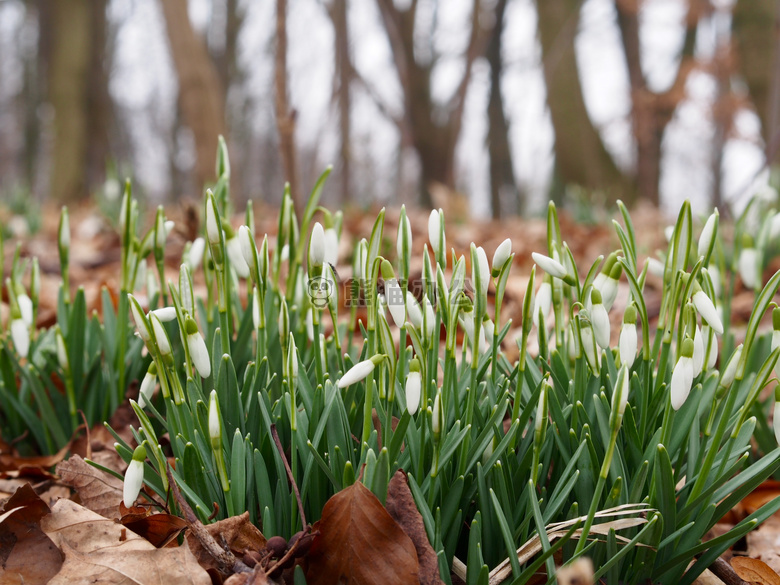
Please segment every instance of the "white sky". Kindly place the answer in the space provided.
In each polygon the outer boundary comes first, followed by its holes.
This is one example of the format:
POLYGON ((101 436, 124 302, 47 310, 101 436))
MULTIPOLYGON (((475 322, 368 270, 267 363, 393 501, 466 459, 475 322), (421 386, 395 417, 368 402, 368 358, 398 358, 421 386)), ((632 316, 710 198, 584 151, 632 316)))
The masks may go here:
MULTIPOLYGON (((136 178, 151 196, 163 196, 169 188, 167 142, 175 114, 176 84, 158 0, 111 0, 108 18, 118 27, 110 92, 131 119, 130 130, 136 156, 132 163, 136 178)), ((543 208, 553 166, 553 133, 546 107, 534 0, 510 0, 507 10, 503 52, 505 68, 502 90, 510 131, 514 170, 519 183, 530 195, 533 210, 543 208)), ((333 31, 322 0, 295 0, 288 18, 291 102, 297 111, 297 137, 299 148, 316 149, 319 167, 338 161, 337 113, 331 102, 333 87, 333 31)), ((593 120, 618 164, 626 168, 633 164, 628 81, 612 0, 585 0, 576 45, 585 100, 593 120)), ((687 97, 667 129, 661 186, 662 198, 669 212, 686 197, 701 211, 705 210, 710 188, 710 111, 716 88, 710 76, 700 73, 689 76, 687 97)), ((399 135, 393 123, 384 118, 370 97, 356 86, 353 90, 353 149, 356 154, 356 190, 360 196, 386 201, 397 192, 397 156, 402 156, 406 185, 414 177, 416 163, 408 153, 398 153, 399 135)), ((248 75, 245 91, 252 111, 254 133, 273 133, 273 49, 274 1, 243 1, 246 16, 239 42, 240 59, 248 75)), ((477 61, 467 97, 463 130, 457 151, 459 190, 469 194, 474 214, 488 216, 488 162, 485 144, 487 129, 488 70, 484 61, 477 61)), ((433 96, 442 103, 452 95, 463 69, 461 54, 467 41, 470 0, 441 1, 435 28, 429 2, 422 0, 416 48, 423 55, 433 47, 445 55, 434 70, 433 96)), ((401 112, 401 91, 391 63, 390 49, 374 1, 349 1, 352 56, 357 69, 391 111, 401 112)), ((683 35, 684 0, 645 0, 640 14, 643 67, 653 90, 667 89, 674 76, 683 35)), ((762 162, 757 116, 746 110, 737 115, 736 126, 739 136, 730 140, 724 151, 724 182, 727 199, 744 193, 762 162)), ((718 40, 728 36, 728 13, 724 10, 699 26, 697 56, 710 57, 718 40)), ((0 2, 0 48, 4 53, 20 23, 21 1, 0 2)), ((198 30, 206 32, 213 15, 211 0, 190 0, 190 16, 198 30)), ((184 135, 177 143, 182 164, 192 161, 192 142, 184 135)), ((7 91, 15 71, 1 69, 0 100, 7 91)))

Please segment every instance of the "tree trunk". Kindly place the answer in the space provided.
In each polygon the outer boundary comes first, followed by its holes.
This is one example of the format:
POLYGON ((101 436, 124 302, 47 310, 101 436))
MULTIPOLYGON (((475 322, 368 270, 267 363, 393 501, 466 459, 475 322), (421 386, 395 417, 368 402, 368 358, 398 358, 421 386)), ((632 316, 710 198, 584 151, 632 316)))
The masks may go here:
POLYGON ((761 131, 765 144, 768 163, 780 161, 777 148, 772 148, 778 128, 772 124, 777 124, 776 116, 771 115, 777 106, 771 98, 773 73, 777 65, 774 61, 777 48, 776 23, 778 12, 776 0, 738 0, 733 14, 732 27, 732 34, 738 59, 738 67, 748 87, 749 94, 761 123, 761 131))
POLYGON ((339 115, 341 174, 342 185, 341 202, 346 204, 352 200, 351 183, 351 144, 350 140, 351 126, 350 116, 351 106, 351 96, 350 89, 352 68, 349 51, 349 36, 347 16, 347 0, 334 0, 332 7, 331 14, 334 26, 337 79, 337 95, 339 115))
POLYGON ((106 10, 106 0, 90 0, 92 40, 93 45, 90 57, 90 70, 87 100, 89 113, 88 126, 87 177, 89 186, 101 184, 105 179, 107 161, 110 157, 110 132, 113 121, 113 110, 108 88, 108 55, 106 51, 107 33, 106 10))
POLYGON ((48 70, 49 86, 49 98, 54 110, 54 130, 53 157, 50 182, 50 195, 56 201, 71 201, 86 195, 86 163, 88 139, 88 101, 90 54, 92 47, 90 2, 86 0, 61 0, 52 4, 53 41, 48 70))
POLYGON ((628 69, 631 90, 633 131, 636 142, 636 185, 639 196, 657 206, 660 201, 659 187, 660 179, 663 135, 677 105, 684 96, 684 85, 689 71, 695 44, 696 28, 701 10, 695 6, 701 0, 691 0, 687 20, 686 35, 677 76, 670 90, 659 95, 649 90, 641 66, 638 11, 640 6, 638 0, 615 0, 617 18, 628 69))
POLYGON ((604 146, 600 136, 589 118, 583 96, 578 74, 574 44, 579 16, 580 4, 579 0, 537 0, 538 26, 542 49, 544 75, 547 89, 547 101, 555 134, 555 146, 556 166, 563 182, 577 184, 589 190, 603 190, 609 203, 621 198, 630 203, 634 197, 631 185, 618 168, 604 146))
POLYGON ((290 192, 295 205, 296 213, 302 213, 302 201, 297 174, 297 156, 294 137, 295 127, 295 112, 290 108, 287 75, 287 33, 286 26, 287 0, 276 0, 276 43, 275 70, 276 114, 277 127, 279 135, 280 147, 285 177, 290 186, 290 192))
POLYGON ((218 75, 207 51, 204 41, 197 36, 190 22, 187 9, 187 0, 161 0, 160 4, 163 10, 173 63, 176 70, 179 84, 179 92, 178 99, 183 119, 194 135, 196 154, 194 173, 197 186, 201 188, 206 184, 215 181, 215 162, 219 135, 225 134, 225 115, 223 95, 218 75))
POLYGON ((501 201, 503 193, 509 192, 517 195, 518 212, 522 213, 524 206, 522 195, 518 191, 513 171, 511 153, 508 137, 508 123, 506 119, 501 91, 502 63, 501 48, 504 16, 507 0, 498 0, 495 10, 495 24, 486 51, 486 57, 490 66, 490 94, 488 106, 488 147, 490 164, 491 212, 494 219, 501 218, 501 201))

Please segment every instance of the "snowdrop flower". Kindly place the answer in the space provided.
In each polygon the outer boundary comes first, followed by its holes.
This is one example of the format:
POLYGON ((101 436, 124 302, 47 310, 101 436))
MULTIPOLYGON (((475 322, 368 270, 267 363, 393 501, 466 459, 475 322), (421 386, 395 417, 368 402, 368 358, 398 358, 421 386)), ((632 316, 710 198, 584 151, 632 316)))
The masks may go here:
POLYGON ((197 325, 192 317, 187 316, 185 320, 185 326, 186 340, 192 364, 198 372, 202 378, 208 378, 211 372, 211 364, 209 354, 204 340, 198 329, 197 325))
POLYGON ((611 310, 618 293, 619 280, 622 273, 622 267, 619 263, 615 263, 610 270, 609 274, 606 274, 600 287, 595 287, 600 290, 602 297, 602 303, 607 311, 611 310))
POLYGON ((738 362, 740 361, 743 348, 743 344, 740 344, 734 351, 721 376, 719 386, 728 389, 731 387, 735 379, 738 362))
MULTIPOLYGON (((483 337, 489 340, 494 338, 495 334, 495 325, 493 321, 489 317, 486 313, 483 317, 482 328, 484 333, 483 337)), ((486 346, 490 345, 486 340, 486 346)))
POLYGON ((752 238, 748 234, 744 234, 743 241, 743 247, 740 253, 738 261, 738 270, 744 285, 748 288, 754 290, 758 290, 761 286, 762 275, 760 273, 760 256, 758 250, 754 247, 752 238))
POLYGON ((213 195, 209 192, 207 194, 206 207, 206 231, 209 242, 213 245, 218 245, 220 242, 220 235, 221 237, 217 216, 218 214, 216 206, 216 201, 213 195))
POLYGON ((33 325, 33 305, 32 301, 25 291, 17 295, 17 304, 18 304, 22 319, 28 327, 33 325))
POLYGON ((770 221, 768 235, 768 240, 773 240, 780 236, 780 213, 775 213, 772 217, 770 221))
POLYGON ((161 307, 163 308, 156 309, 151 312, 153 314, 162 322, 167 322, 175 320, 177 318, 176 311, 175 307, 161 307))
POLYGON ((212 390, 210 396, 210 401, 208 415, 208 427, 210 440, 212 449, 221 451, 222 435, 222 430, 221 419, 216 390, 212 390))
POLYGON ((429 241, 435 256, 437 256, 446 249, 446 237, 442 228, 443 212, 435 209, 431 211, 428 222, 428 229, 429 241))
POLYGON ((239 277, 246 278, 250 276, 250 270, 242 252, 242 247, 239 238, 235 235, 226 241, 226 249, 229 260, 239 277))
POLYGON ((378 314, 381 314, 386 320, 386 315, 387 305, 385 295, 381 293, 377 293, 377 302, 378 314))
POLYGON ((548 377, 543 378, 541 385, 541 389, 536 411, 535 424, 535 432, 540 434, 547 420, 548 413, 547 406, 548 403, 547 398, 548 392, 553 389, 552 380, 548 377))
POLYGON ((512 242, 510 238, 506 238, 496 249, 492 261, 492 276, 497 277, 511 255, 512 251, 512 242))
POLYGON ((29 352, 30 338, 28 326, 20 316, 11 320, 10 328, 11 330, 11 336, 17 351, 20 356, 26 358, 29 352))
POLYGON ((199 266, 202 260, 205 248, 205 239, 201 237, 197 237, 191 244, 187 260, 188 267, 193 271, 199 266))
POLYGON ((412 416, 416 413, 419 407, 421 395, 421 377, 419 360, 416 357, 411 360, 409 368, 410 370, 407 378, 405 387, 406 401, 406 408, 408 413, 412 416))
POLYGON ((56 345, 56 351, 59 363, 61 368, 66 372, 70 371, 69 360, 63 336, 59 326, 57 326, 55 335, 56 345))
POLYGON ((475 248, 477 261, 476 265, 472 265, 472 278, 476 286, 477 276, 479 276, 480 287, 480 291, 483 297, 486 297, 490 282, 490 270, 486 254, 483 248, 480 246, 475 248))
POLYGON ((657 259, 652 257, 647 259, 648 268, 648 272, 653 275, 659 278, 664 279, 665 269, 664 263, 657 259))
POLYGON ((134 291, 142 288, 147 280, 147 264, 146 259, 143 259, 138 262, 135 276, 132 289, 134 291))
POLYGON ((252 233, 248 226, 244 225, 239 227, 238 233, 238 237, 241 253, 244 261, 250 269, 251 273, 251 267, 256 266, 257 250, 252 233))
POLYGON ((696 377, 701 373, 704 365, 705 351, 704 338, 701 330, 697 324, 694 333, 693 342, 694 346, 693 355, 693 376, 696 377))
POLYGON ((672 406, 675 411, 679 410, 688 398, 691 388, 694 376, 693 354, 694 350, 694 342, 687 336, 682 345, 681 354, 674 368, 670 385, 671 393, 671 402, 672 406))
POLYGON ((325 246, 324 263, 330 264, 335 266, 338 262, 338 249, 339 247, 338 234, 335 228, 331 227, 326 229, 324 234, 325 238, 325 246))
POLYGON ((180 268, 179 279, 179 293, 181 301, 183 307, 188 313, 193 314, 195 305, 192 287, 192 281, 190 271, 187 264, 182 264, 180 268))
POLYGON ((631 304, 626 309, 624 316, 619 338, 619 353, 621 362, 630 369, 635 361, 637 350, 637 332, 636 328, 637 310, 635 306, 631 304))
POLYGON ((292 332, 289 333, 289 345, 288 343, 289 350, 287 356, 287 373, 291 381, 291 385, 293 390, 296 388, 297 384, 299 370, 298 357, 298 352, 294 337, 292 332))
POLYGON ((387 357, 383 354, 379 354, 357 363, 344 374, 338 383, 338 387, 341 389, 345 388, 362 380, 368 377, 382 360, 387 357))
POLYGON ((566 269, 559 261, 539 253, 533 251, 532 256, 534 261, 539 267, 552 276, 556 278, 565 279, 568 275, 566 269))
POLYGON ((436 332, 435 329, 435 313, 432 305, 426 296, 424 300, 425 310, 423 318, 423 332, 425 336, 429 341, 433 339, 436 332))
POLYGON ((708 218, 702 230, 698 243, 697 253, 699 257, 705 257, 709 253, 713 246, 717 227, 719 214, 717 208, 708 218))
POLYGON ((157 346, 162 356, 169 356, 172 352, 169 340, 166 332, 159 318, 154 313, 150 313, 149 320, 151 324, 157 346))
POLYGON ((623 365, 618 374, 617 383, 614 390, 616 393, 613 397, 613 410, 616 406, 617 410, 618 421, 622 420, 628 402, 629 386, 629 377, 630 379, 629 368, 625 365, 623 365))
POLYGON ((326 252, 325 248, 326 244, 325 237, 325 233, 322 225, 318 222, 316 222, 311 233, 309 245, 309 261, 312 267, 321 267, 324 261, 326 252))
POLYGON ((141 384, 139 394, 139 401, 138 403, 141 408, 145 408, 151 401, 152 396, 157 383, 157 368, 156 363, 152 360, 141 384))
POLYGON ((134 504, 139 495, 144 479, 144 462, 146 458, 146 451, 142 444, 135 448, 132 459, 126 470, 123 487, 123 502, 126 508, 131 508, 134 504))
POLYGON ((368 271, 367 262, 367 243, 365 239, 363 239, 359 242, 355 253, 354 264, 354 277, 361 281, 361 285, 368 280, 367 269, 368 271))
POLYGON ((395 277, 391 263, 385 259, 383 259, 380 266, 382 276, 384 280, 384 288, 387 305, 395 324, 400 327, 404 324, 406 317, 406 310, 403 292, 399 282, 395 277))
POLYGON ((544 279, 540 287, 534 300, 533 309, 533 321, 537 326, 538 329, 542 329, 546 327, 546 319, 550 312, 552 304, 552 287, 548 279, 544 279))
POLYGON ((724 328, 720 317, 712 301, 696 282, 694 286, 696 291, 692 296, 692 301, 697 311, 704 321, 718 334, 723 334, 724 328))
POLYGON ((408 320, 409 320, 417 330, 423 327, 423 316, 422 311, 413 293, 407 290, 406 293, 406 307, 408 320))
POLYGON ((434 443, 438 443, 441 437, 441 433, 443 425, 442 396, 441 389, 438 390, 434 400, 432 419, 432 430, 434 443))
POLYGON ((163 206, 158 206, 155 224, 154 231, 156 254, 162 254, 165 247, 167 236, 166 225, 163 206))
POLYGON ((68 207, 63 207, 58 228, 58 245, 61 263, 67 263, 69 256, 69 252, 71 240, 68 207))
POLYGON ((138 334, 144 342, 148 342, 152 339, 148 321, 147 320, 139 303, 132 294, 128 294, 128 298, 138 334))
POLYGON ((605 349, 609 349, 610 345, 610 322, 606 309, 603 304, 601 294, 595 287, 591 292, 591 318, 593 330, 596 341, 601 348, 605 349))

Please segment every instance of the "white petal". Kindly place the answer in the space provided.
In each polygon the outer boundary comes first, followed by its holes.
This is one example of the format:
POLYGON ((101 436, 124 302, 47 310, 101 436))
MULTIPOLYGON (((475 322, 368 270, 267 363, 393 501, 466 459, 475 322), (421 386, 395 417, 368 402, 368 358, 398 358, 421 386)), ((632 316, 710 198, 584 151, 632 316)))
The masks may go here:
POLYGON ((405 389, 406 397, 406 408, 410 415, 414 415, 419 408, 421 393, 421 374, 418 372, 410 372, 407 378, 405 389))
POLYGON ((246 225, 239 226, 238 234, 238 238, 242 255, 248 267, 255 263, 255 257, 256 247, 249 229, 246 225))
POLYGON ((212 441, 218 440, 221 436, 221 424, 217 404, 216 390, 212 390, 210 397, 209 416, 208 422, 209 424, 209 436, 212 441))
POLYGON ((774 406, 773 417, 773 428, 776 439, 780 445, 780 402, 776 402, 774 406))
POLYGON ((400 286, 397 279, 393 278, 385 281, 385 295, 388 308, 396 326, 401 327, 404 323, 406 319, 406 309, 404 299, 403 290, 400 286))
POLYGON ((371 359, 367 359, 356 364, 346 372, 338 382, 338 387, 343 389, 364 379, 372 373, 375 367, 374 363, 371 359))
POLYGON ((201 377, 208 378, 211 372, 211 364, 208 351, 204 340, 200 333, 198 332, 187 335, 187 341, 192 362, 201 377))
POLYGON ((554 259, 539 253, 533 251, 532 256, 535 263, 542 269, 553 277, 564 279, 568 274, 565 268, 561 263, 554 259))
POLYGON ((250 275, 249 266, 243 256, 240 243, 238 237, 234 237, 229 240, 226 243, 227 254, 231 264, 240 278, 246 278, 250 275))
POLYGON ((712 329, 718 334, 723 334, 724 331, 722 322, 712 301, 701 289, 692 296, 693 303, 697 311, 712 329))
POLYGON ((333 228, 329 228, 325 230, 325 248, 324 263, 330 264, 334 266, 338 263, 338 258, 339 244, 337 231, 333 228))
POLYGON ((624 323, 621 329, 619 340, 619 350, 621 362, 627 366, 630 370, 635 360, 637 351, 637 333, 635 324, 626 324, 624 323))
POLYGON ((618 281, 615 279, 610 277, 606 277, 600 289, 599 289, 602 295, 602 302, 607 311, 611 310, 618 293, 618 281))
POLYGON ((161 321, 157 316, 152 313, 150 319, 154 333, 156 342, 161 354, 163 355, 167 355, 171 353, 170 343, 161 321))
POLYGON ((137 499, 143 484, 144 474, 144 465, 143 461, 131 460, 125 475, 123 487, 123 502, 126 508, 131 508, 137 499))
POLYGON ((320 266, 323 264, 325 256, 325 235, 323 227, 318 221, 314 225, 310 238, 309 249, 309 257, 310 263, 314 266, 320 266))
POLYGON ((145 408, 150 401, 156 386, 157 376, 147 373, 142 381, 139 393, 139 399, 138 403, 141 408, 145 408))
POLYGON ((30 327, 33 323, 33 304, 31 298, 26 294, 21 294, 17 296, 17 301, 21 314, 23 321, 30 327))
POLYGON ((406 295, 406 305, 408 320, 418 329, 422 327, 423 323, 423 318, 422 311, 417 301, 412 292, 407 290, 406 295))
POLYGON ((216 244, 220 242, 220 236, 219 229, 216 217, 216 201, 210 196, 206 203, 206 229, 208 238, 211 243, 216 244))
POLYGON ((687 378, 687 365, 682 361, 686 358, 680 358, 674 368, 671 381, 671 403, 674 410, 679 410, 686 400, 690 392, 690 384, 687 378))
POLYGON ((699 239, 697 252, 699 257, 705 256, 711 245, 715 234, 715 222, 717 218, 717 212, 713 212, 708 218, 703 228, 699 239))
POLYGON ((20 318, 11 320, 11 334, 14 345, 18 354, 22 357, 27 357, 28 355, 30 342, 29 329, 23 319, 20 318))
POLYGON ((759 273, 758 263, 759 259, 757 250, 754 248, 746 248, 741 251, 738 264, 740 277, 746 287, 755 290, 761 287, 761 276, 759 273))
POLYGON ((439 211, 435 209, 431 211, 428 222, 428 229, 429 241, 434 254, 439 254, 439 242, 441 221, 440 218, 439 211))
POLYGON ((494 254, 492 262, 492 268, 494 272, 500 271, 508 259, 511 254, 512 248, 512 242, 510 238, 507 238, 498 246, 494 254))
POLYGON ((193 270, 199 266, 202 260, 205 247, 205 240, 201 237, 197 237, 192 243, 189 250, 188 264, 191 270, 193 270))
POLYGON ((161 322, 167 322, 175 320, 177 318, 176 311, 175 307, 164 307, 152 311, 153 314, 156 315, 161 322))
POLYGON ((610 345, 610 321, 606 309, 602 303, 598 303, 592 307, 591 314, 593 330, 596 341, 601 348, 605 349, 609 349, 610 345))

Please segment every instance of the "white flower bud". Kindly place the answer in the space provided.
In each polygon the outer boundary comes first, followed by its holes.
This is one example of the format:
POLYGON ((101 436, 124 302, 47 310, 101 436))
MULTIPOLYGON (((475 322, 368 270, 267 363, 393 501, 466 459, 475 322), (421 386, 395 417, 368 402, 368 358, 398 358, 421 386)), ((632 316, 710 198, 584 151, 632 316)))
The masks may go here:
POLYGON ((753 290, 757 290, 761 288, 762 280, 759 270, 759 253, 754 247, 743 248, 739 256, 738 267, 739 273, 744 285, 748 288, 753 290))
POLYGON ((692 295, 692 301, 698 313, 711 328, 718 334, 722 334, 724 330, 721 319, 711 299, 700 289, 692 295))
POLYGON ((148 322, 145 317, 141 306, 132 294, 128 294, 129 303, 139 335, 144 342, 147 342, 151 340, 151 334, 148 328, 148 322))
POLYGON ((248 267, 255 265, 256 250, 256 246, 251 231, 246 225, 239 226, 238 234, 238 238, 242 256, 247 266, 248 267))
POLYGON ((694 345, 693 360, 693 377, 698 376, 702 371, 704 365, 705 351, 704 338, 701 330, 697 324, 694 334, 693 341, 694 345))
POLYGON ((566 269, 559 261, 539 253, 533 251, 532 256, 535 263, 542 269, 553 277, 563 279, 568 276, 566 269))
POLYGON ((202 260, 205 248, 205 241, 203 237, 198 237, 191 244, 188 257, 188 265, 191 271, 194 271, 200 264, 202 260))
POLYGON ((244 258, 239 238, 234 236, 226 241, 226 245, 227 255, 231 264, 240 278, 247 278, 250 274, 249 266, 244 258))
POLYGON ((11 336, 18 354, 22 357, 26 358, 28 355, 30 342, 29 329, 27 324, 20 318, 16 318, 11 321, 10 330, 11 328, 11 336))
POLYGON ((309 260, 311 265, 317 267, 322 266, 325 258, 325 235, 323 227, 318 221, 314 225, 310 238, 309 247, 309 260))
POLYGON ((157 368, 155 362, 152 362, 149 367, 142 381, 139 392, 139 399, 138 403, 141 408, 145 408, 151 401, 151 398, 154 392, 157 382, 157 368))
POLYGON ((198 372, 202 378, 208 378, 211 372, 211 363, 208 351, 204 340, 198 329, 196 322, 192 318, 188 316, 185 322, 186 340, 192 364, 198 372))
POLYGON ((626 365, 626 367, 631 368, 635 360, 637 351, 637 332, 635 323, 626 323, 624 322, 621 328, 619 340, 619 351, 621 362, 626 365))
POLYGON ((693 341, 687 337, 682 346, 681 354, 677 361, 674 368, 670 385, 671 399, 671 403, 674 410, 679 410, 689 396, 694 376, 693 355, 694 348, 693 341))
POLYGON ((69 360, 63 336, 61 330, 57 326, 55 335, 56 343, 56 351, 58 359, 60 366, 64 371, 68 372, 70 369, 69 360))
POLYGON ((492 268, 493 276, 497 276, 510 257, 512 250, 512 242, 510 238, 506 238, 496 249, 492 261, 492 268))
POLYGON ((715 235, 715 231, 718 218, 718 212, 716 208, 715 210, 708 218, 702 230, 698 243, 697 255, 700 257, 706 256, 712 245, 715 235))
POLYGON ((335 266, 338 262, 338 257, 339 245, 338 234, 335 228, 332 227, 325 230, 325 246, 324 263, 335 266))
POLYGON ((780 445, 780 401, 776 401, 774 406, 773 415, 773 428, 776 439, 780 445))
POLYGON ((603 304, 601 295, 599 291, 594 289, 591 294, 591 299, 592 303, 591 310, 591 316, 594 336, 599 346, 604 349, 609 349, 610 345, 611 330, 609 318, 606 309, 603 304))
POLYGON ((647 259, 648 268, 648 272, 653 275, 659 278, 664 278, 665 268, 664 264, 660 260, 651 257, 647 259))
POLYGON ((734 351, 723 373, 722 373, 719 385, 727 389, 731 387, 735 379, 738 362, 740 361, 743 348, 743 344, 740 344, 734 351))
POLYGON ((416 329, 422 328, 423 324, 423 316, 422 311, 413 294, 407 290, 406 295, 406 307, 408 320, 413 324, 416 329))
POLYGON ((443 425, 442 398, 441 390, 440 388, 435 396, 432 417, 432 430, 434 437, 434 441, 438 442, 440 438, 443 425))
POLYGON ((552 305, 552 285, 546 280, 541 284, 537 293, 534 299, 532 316, 533 314, 533 321, 539 329, 545 328, 546 324, 546 319, 550 312, 552 305))
POLYGON ((172 350, 170 344, 167 334, 159 318, 153 313, 149 317, 149 318, 154 334, 158 349, 160 350, 161 355, 165 356, 171 354, 172 350))
POLYGON ((123 502, 126 508, 132 508, 137 499, 144 481, 144 461, 146 457, 146 449, 140 444, 134 451, 132 459, 126 470, 123 487, 123 502))
POLYGON ((169 322, 175 320, 177 316, 175 307, 169 306, 171 307, 164 307, 157 309, 153 310, 151 313, 155 315, 161 322, 169 322))
POLYGON ((446 250, 446 238, 441 226, 442 224, 441 211, 435 209, 431 211, 428 222, 428 231, 429 239, 434 255, 438 256, 441 250, 446 250))
POLYGON ((209 436, 212 448, 213 449, 221 449, 222 430, 217 398, 216 390, 212 390, 210 396, 210 402, 208 416, 208 424, 209 436))
POLYGON ((403 293, 399 283, 397 279, 393 278, 385 281, 385 294, 387 301, 387 306, 395 324, 399 327, 403 326, 406 319, 406 308, 403 293))
POLYGON ((403 213, 400 219, 398 230, 396 249, 398 258, 404 258, 404 239, 406 240, 408 248, 411 252, 412 244, 412 233, 410 221, 407 215, 403 213))
POLYGON ((414 415, 417 411, 419 407, 421 395, 421 375, 419 371, 411 371, 407 378, 405 387, 406 399, 406 407, 409 414, 414 415))
POLYGON ((476 286, 477 278, 477 269, 479 276, 479 280, 481 287, 480 291, 483 297, 487 295, 490 282, 490 270, 486 254, 483 248, 480 246, 476 248, 476 254, 477 262, 476 266, 472 266, 472 278, 476 286))
POLYGON ((217 215, 216 202, 213 196, 208 196, 206 203, 206 230, 208 239, 211 244, 219 244, 220 240, 220 232, 217 220, 217 215))
POLYGON ((17 296, 17 303, 21 313, 21 317, 27 326, 33 326, 33 303, 29 296, 24 292, 17 296))
POLYGON ((347 371, 338 382, 338 387, 342 389, 358 382, 368 377, 373 371, 376 366, 386 356, 382 355, 376 355, 371 358, 359 362, 347 371))

